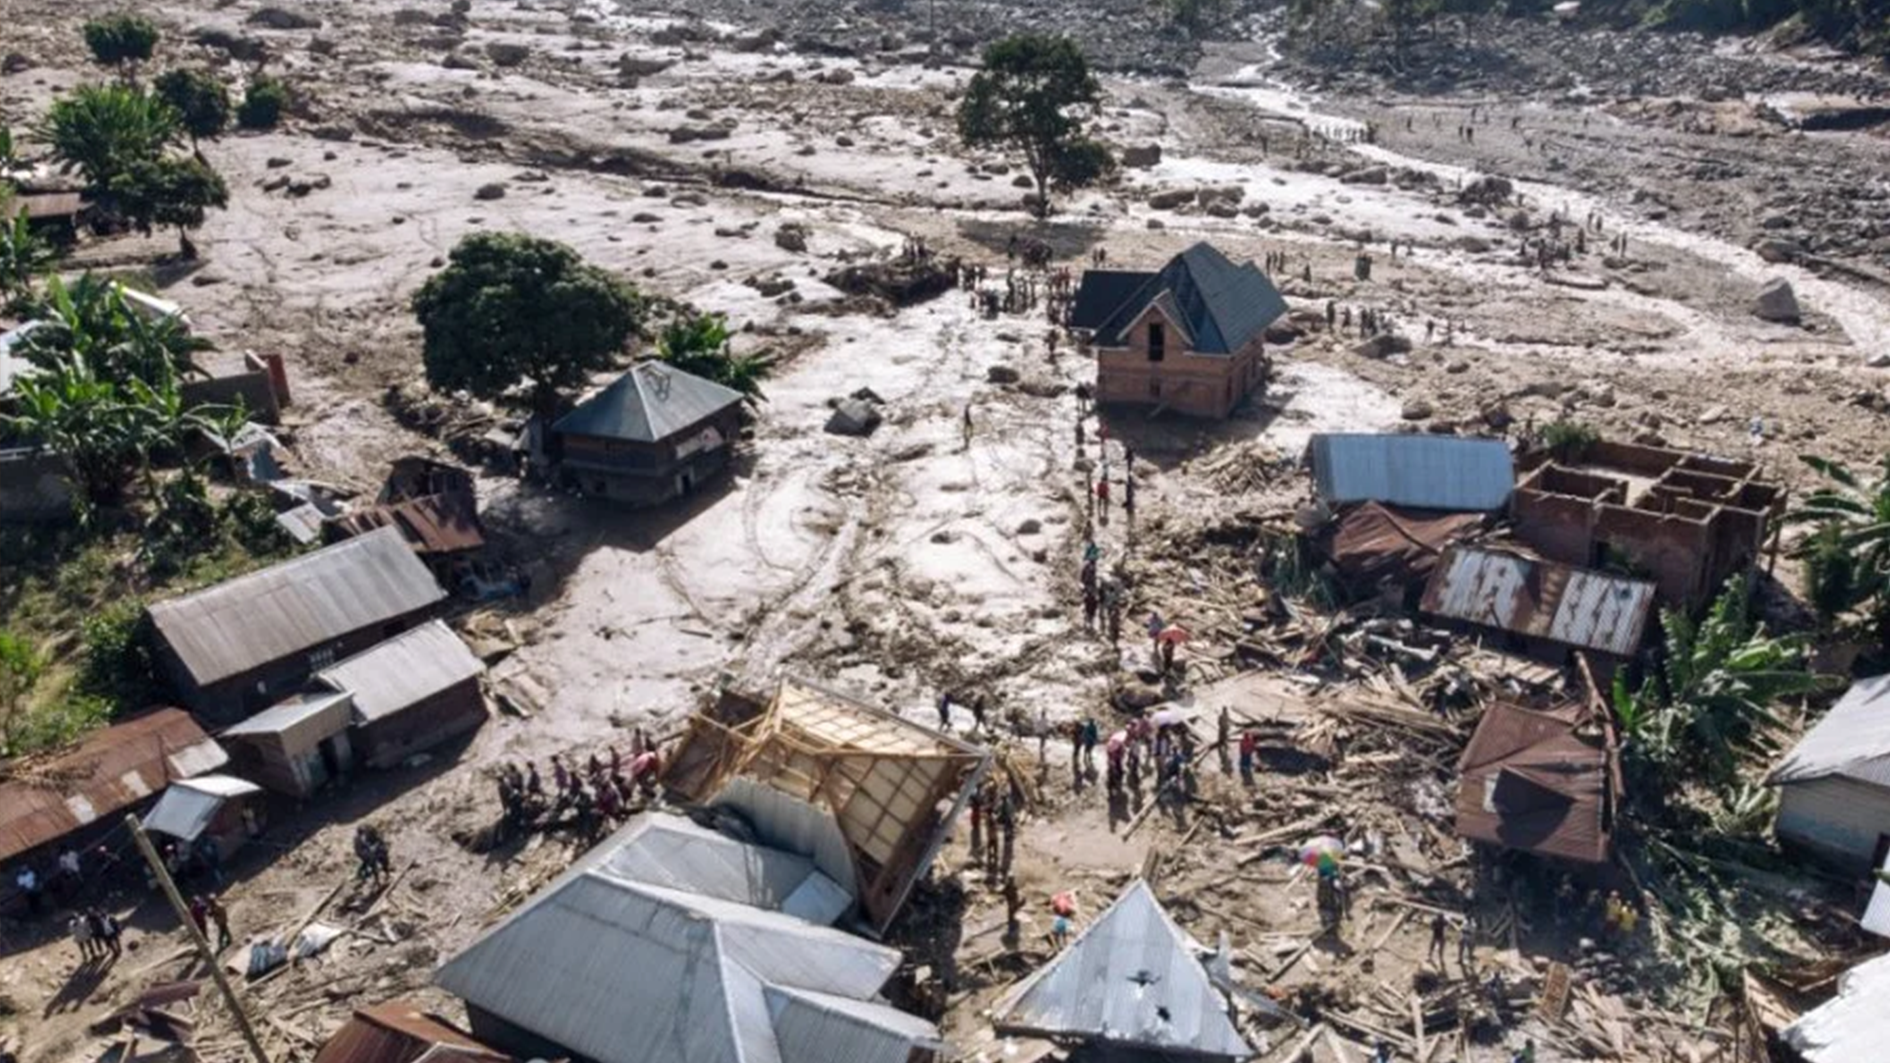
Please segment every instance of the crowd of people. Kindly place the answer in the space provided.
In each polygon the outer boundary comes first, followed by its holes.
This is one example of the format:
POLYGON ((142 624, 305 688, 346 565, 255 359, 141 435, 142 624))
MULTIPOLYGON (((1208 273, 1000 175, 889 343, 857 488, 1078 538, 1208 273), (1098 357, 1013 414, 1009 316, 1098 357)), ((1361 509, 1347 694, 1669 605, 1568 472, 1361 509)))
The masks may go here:
POLYGON ((593 751, 582 766, 554 754, 549 761, 551 784, 549 789, 535 762, 501 764, 495 781, 503 811, 500 840, 518 833, 570 826, 585 840, 594 840, 605 828, 613 826, 655 798, 661 771, 661 756, 654 742, 639 728, 633 733, 626 775, 624 758, 615 746, 608 747, 603 758, 593 751))

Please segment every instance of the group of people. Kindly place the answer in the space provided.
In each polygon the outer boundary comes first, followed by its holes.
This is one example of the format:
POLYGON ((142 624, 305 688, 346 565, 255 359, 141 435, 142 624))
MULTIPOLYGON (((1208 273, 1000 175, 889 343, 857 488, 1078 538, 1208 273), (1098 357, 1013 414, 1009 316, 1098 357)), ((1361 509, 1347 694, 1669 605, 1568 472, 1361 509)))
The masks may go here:
POLYGON ((970 822, 972 861, 986 869, 987 876, 991 881, 1009 880, 1014 856, 1014 847, 1020 799, 1013 785, 987 778, 970 797, 968 810, 970 822))
POLYGON ((353 837, 353 850, 357 860, 356 879, 362 881, 372 879, 377 885, 387 882, 392 875, 390 846, 383 834, 372 824, 364 823, 358 826, 353 837))
POLYGON ((93 905, 73 912, 67 923, 68 931, 78 949, 83 966, 108 958, 115 962, 122 953, 122 929, 116 917, 99 906, 93 905))
POLYGON ((662 762, 654 743, 639 728, 633 733, 628 775, 624 771, 623 757, 615 746, 606 749, 607 759, 593 752, 583 766, 567 765, 560 755, 550 757, 551 785, 549 792, 535 762, 527 760, 522 767, 510 761, 500 766, 496 781, 503 812, 502 829, 507 832, 571 823, 584 838, 593 838, 606 826, 616 824, 632 812, 639 801, 646 803, 654 798, 662 762))
MULTIPOLYGON (((228 911, 215 893, 198 893, 191 898, 188 908, 189 916, 199 933, 208 941, 212 941, 214 951, 220 952, 229 947, 233 939, 230 928, 228 911), (216 932, 215 938, 210 937, 212 926, 216 932)), ((385 857, 384 847, 380 856, 385 857)))

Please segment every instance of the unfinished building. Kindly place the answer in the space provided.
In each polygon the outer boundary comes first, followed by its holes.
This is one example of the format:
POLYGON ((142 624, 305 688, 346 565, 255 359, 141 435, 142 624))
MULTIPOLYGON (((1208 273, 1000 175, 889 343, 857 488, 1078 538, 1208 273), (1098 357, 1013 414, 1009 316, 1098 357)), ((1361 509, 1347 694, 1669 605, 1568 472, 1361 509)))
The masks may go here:
POLYGON ((688 802, 732 807, 749 819, 763 843, 811 853, 827 874, 848 877, 870 925, 884 932, 942 845, 953 821, 991 764, 989 751, 799 678, 785 678, 769 702, 726 694, 714 708, 695 716, 665 775, 665 785, 688 802))
POLYGON ((1759 468, 1752 463, 1644 445, 1597 441, 1570 452, 1540 451, 1519 458, 1521 477, 1510 503, 1517 536, 1551 561, 1606 570, 1627 570, 1655 582, 1662 605, 1693 611, 1711 601, 1728 578, 1751 568, 1763 550, 1772 520, 1783 511, 1785 489, 1759 478, 1759 468))

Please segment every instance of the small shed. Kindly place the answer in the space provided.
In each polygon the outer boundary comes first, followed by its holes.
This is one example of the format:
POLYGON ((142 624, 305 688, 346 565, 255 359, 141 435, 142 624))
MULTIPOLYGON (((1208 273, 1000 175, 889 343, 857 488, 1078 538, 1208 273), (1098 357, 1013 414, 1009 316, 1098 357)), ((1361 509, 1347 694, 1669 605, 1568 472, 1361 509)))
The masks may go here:
POLYGON ((1883 865, 1890 848, 1890 674, 1857 681, 1774 769, 1768 781, 1780 787, 1780 805, 1775 829, 1779 838, 1836 867, 1862 874, 1883 865))
POLYGON ((354 713, 351 695, 327 690, 297 694, 258 714, 223 731, 219 737, 229 750, 236 771, 275 792, 304 799, 352 768, 354 756, 348 730, 354 713))
POLYGON ((317 679, 332 690, 349 696, 353 705, 354 744, 367 765, 378 768, 392 767, 411 755, 478 728, 487 717, 480 682, 485 666, 443 621, 433 620, 319 673, 317 679))
POLYGON ((206 836, 214 840, 221 855, 227 858, 254 834, 260 831, 263 823, 262 790, 253 783, 227 775, 214 774, 173 782, 142 821, 147 831, 166 835, 189 847, 206 836))
POLYGON ((584 495, 641 505, 654 505, 688 494, 728 464, 740 430, 742 394, 726 386, 682 371, 657 360, 643 360, 610 385, 584 401, 551 428, 562 479, 584 495))

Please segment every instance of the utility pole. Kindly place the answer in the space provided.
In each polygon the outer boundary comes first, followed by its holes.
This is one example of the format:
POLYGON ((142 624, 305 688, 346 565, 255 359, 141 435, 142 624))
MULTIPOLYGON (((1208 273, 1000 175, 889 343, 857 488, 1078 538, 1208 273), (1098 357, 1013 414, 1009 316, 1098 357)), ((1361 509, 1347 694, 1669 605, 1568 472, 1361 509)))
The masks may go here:
POLYGON ((164 864, 136 815, 127 815, 125 824, 200 956, 207 965, 217 986, 236 1019, 239 1030, 257 1063, 271 1063, 252 1027, 247 1012, 237 997, 214 951, 190 915, 189 910, 164 864))

